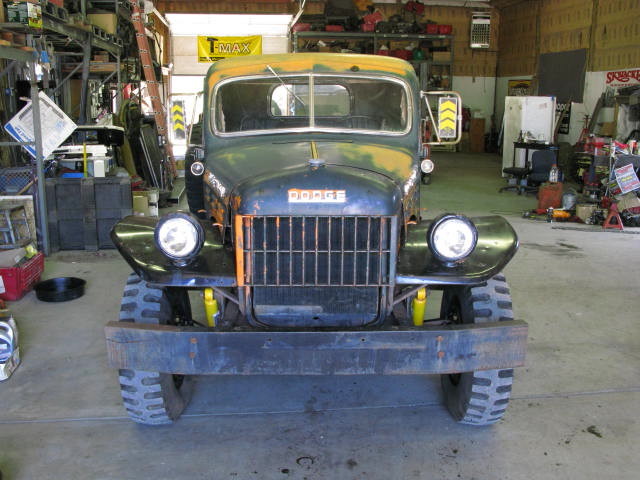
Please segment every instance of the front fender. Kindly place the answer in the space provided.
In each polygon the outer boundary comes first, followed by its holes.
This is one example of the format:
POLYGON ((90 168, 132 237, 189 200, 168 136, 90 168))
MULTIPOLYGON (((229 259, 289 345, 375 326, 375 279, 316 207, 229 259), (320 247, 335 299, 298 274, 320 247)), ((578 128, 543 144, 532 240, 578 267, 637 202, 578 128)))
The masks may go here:
POLYGON ((480 283, 501 272, 517 251, 519 244, 517 236, 511 225, 503 218, 496 215, 471 218, 478 231, 478 242, 476 248, 464 262, 451 266, 447 266, 435 258, 428 247, 427 234, 431 221, 426 221, 409 228, 407 235, 407 240, 399 253, 396 277, 396 284, 403 285, 467 285, 480 283))
POLYGON ((150 283, 167 286, 186 287, 236 287, 235 264, 233 252, 224 247, 219 229, 213 227, 209 224, 201 222, 205 235, 204 245, 199 253, 191 262, 184 266, 178 266, 163 254, 156 246, 154 239, 154 231, 159 219, 151 217, 129 216, 117 223, 111 231, 111 239, 122 256, 139 276, 150 283))

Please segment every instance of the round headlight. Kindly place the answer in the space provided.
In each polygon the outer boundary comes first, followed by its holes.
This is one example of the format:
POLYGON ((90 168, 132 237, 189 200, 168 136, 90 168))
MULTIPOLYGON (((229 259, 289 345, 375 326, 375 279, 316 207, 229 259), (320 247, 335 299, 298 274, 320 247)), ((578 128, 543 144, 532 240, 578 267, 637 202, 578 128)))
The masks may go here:
POLYGON ((434 255, 442 261, 449 262, 457 262, 463 260, 471 254, 477 243, 477 230, 473 223, 467 218, 460 215, 446 214, 433 221, 428 233, 428 244, 434 255))
POLYGON ((420 166, 422 172, 426 174, 427 174, 431 173, 434 169, 434 164, 432 160, 428 159, 423 159, 420 166))
POLYGON ((178 260, 185 259, 196 254, 202 246, 204 237, 202 228, 198 221, 189 215, 184 213, 172 213, 162 218, 157 225, 155 232, 155 240, 158 247, 166 256, 178 260))

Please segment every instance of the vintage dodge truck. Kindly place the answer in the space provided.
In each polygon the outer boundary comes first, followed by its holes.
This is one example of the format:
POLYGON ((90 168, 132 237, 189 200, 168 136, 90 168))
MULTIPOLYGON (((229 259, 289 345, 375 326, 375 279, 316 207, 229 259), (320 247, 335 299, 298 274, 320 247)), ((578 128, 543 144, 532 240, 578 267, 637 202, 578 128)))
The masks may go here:
POLYGON ((420 217, 420 174, 434 168, 425 155, 427 144, 447 141, 457 135, 460 103, 454 93, 421 93, 413 67, 403 60, 378 56, 342 54, 289 54, 244 57, 219 61, 211 67, 205 81, 202 133, 205 147, 201 158, 190 159, 188 176, 190 212, 170 213, 159 218, 127 217, 111 231, 115 246, 134 271, 125 285, 119 321, 106 325, 109 364, 118 369, 123 403, 133 421, 150 425, 175 421, 188 403, 194 375, 415 375, 440 374, 446 403, 456 421, 479 425, 493 424, 503 416, 509 400, 514 368, 524 363, 527 324, 513 318, 510 290, 501 271, 517 251, 518 241, 513 228, 500 216, 469 218, 454 213, 427 220, 420 217), (443 290, 439 319, 425 320, 425 306, 429 290, 443 290), (198 292, 204 302, 204 318, 190 307, 198 292))

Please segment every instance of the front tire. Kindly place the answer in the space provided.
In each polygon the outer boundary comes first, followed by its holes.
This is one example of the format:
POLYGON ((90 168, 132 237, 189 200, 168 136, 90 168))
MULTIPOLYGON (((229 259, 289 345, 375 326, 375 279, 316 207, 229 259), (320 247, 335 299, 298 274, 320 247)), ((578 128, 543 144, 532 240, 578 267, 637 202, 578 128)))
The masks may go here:
MULTIPOLYGON (((192 379, 186 376, 167 374, 158 372, 127 369, 119 369, 120 385, 123 403, 131 419, 138 423, 150 425, 169 424, 179 417, 189 401, 192 389, 192 379)), ((173 303, 166 289, 151 286, 135 274, 131 274, 128 279, 124 291, 121 304, 120 321, 153 324, 175 324, 176 315, 190 315, 190 312, 184 312, 188 303, 188 295, 185 302, 175 302, 176 295, 172 295, 173 303)), ((187 290, 182 290, 180 295, 187 295, 187 290)))
MULTIPOLYGON (((441 379, 446 405, 453 417, 460 423, 476 425, 487 425, 495 423, 503 417, 509 401, 513 380, 513 369, 498 369, 494 370, 475 371, 452 375, 442 375, 441 379)), ((512 302, 509 288, 504 276, 497 275, 484 283, 476 286, 451 288, 444 290, 441 309, 441 317, 455 323, 463 324, 493 322, 513 320, 512 302)))

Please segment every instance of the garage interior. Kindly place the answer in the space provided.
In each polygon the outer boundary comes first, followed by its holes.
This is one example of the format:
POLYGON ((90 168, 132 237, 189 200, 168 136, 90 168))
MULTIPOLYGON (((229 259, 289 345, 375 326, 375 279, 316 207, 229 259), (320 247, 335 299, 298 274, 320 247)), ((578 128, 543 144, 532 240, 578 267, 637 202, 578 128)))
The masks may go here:
MULTIPOLYGON (((638 478, 640 427, 634 413, 640 404, 640 336, 637 326, 640 259, 640 151, 640 4, 639 0, 300 1, 190 1, 51 0, 40 2, 3 2, 0 17, 0 115, 4 126, 0 143, 0 296, 5 304, 0 314, 0 479, 67 478, 407 479, 638 478), (185 170, 203 112, 201 93, 207 71, 220 58, 205 49, 225 36, 251 45, 244 54, 359 53, 402 58, 414 67, 421 90, 461 94, 460 141, 431 146, 433 168, 420 179, 420 217, 429 220, 446 213, 504 217, 518 234, 519 250, 504 270, 512 295, 514 317, 528 323, 526 362, 515 373, 508 411, 495 425, 481 427, 456 423, 446 411, 438 375, 226 375, 198 376, 190 403, 173 425, 150 426, 133 423, 123 406, 117 370, 108 365, 104 325, 119 318, 123 288, 132 269, 116 250, 109 233, 117 222, 130 215, 150 218, 188 209, 185 170), (36 287, 51 279, 81 279, 58 292, 36 287), (534 166, 543 156, 542 179, 534 166)), ((439 318, 443 294, 429 289, 425 318, 439 318)), ((201 294, 190 293, 194 318, 206 322, 201 294)))

